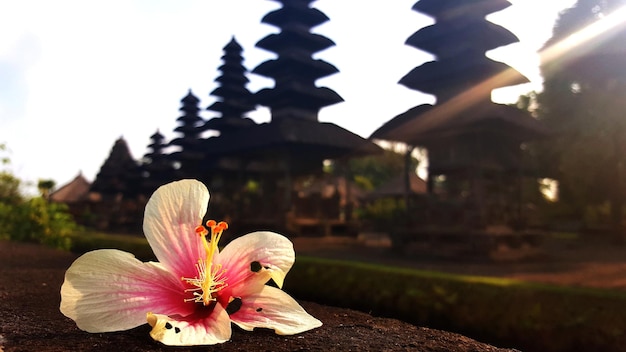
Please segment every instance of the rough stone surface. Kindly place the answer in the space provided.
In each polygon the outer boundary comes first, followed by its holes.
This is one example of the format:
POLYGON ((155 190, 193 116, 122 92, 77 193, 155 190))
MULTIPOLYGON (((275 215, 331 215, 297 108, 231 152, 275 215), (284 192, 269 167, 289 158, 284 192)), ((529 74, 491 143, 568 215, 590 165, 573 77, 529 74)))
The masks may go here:
POLYGON ((397 320, 378 318, 357 311, 325 306, 310 302, 301 302, 305 309, 324 323, 323 327, 296 336, 279 336, 268 330, 249 332, 234 329, 231 341, 223 344, 209 347, 173 348, 161 345, 148 337, 149 325, 144 325, 128 331, 102 334, 91 334, 79 330, 71 320, 63 316, 59 311, 60 296, 59 291, 65 271, 76 257, 72 254, 34 245, 0 241, 0 352, 31 351, 249 351, 453 351, 513 351, 490 346, 460 335, 411 325, 397 320))

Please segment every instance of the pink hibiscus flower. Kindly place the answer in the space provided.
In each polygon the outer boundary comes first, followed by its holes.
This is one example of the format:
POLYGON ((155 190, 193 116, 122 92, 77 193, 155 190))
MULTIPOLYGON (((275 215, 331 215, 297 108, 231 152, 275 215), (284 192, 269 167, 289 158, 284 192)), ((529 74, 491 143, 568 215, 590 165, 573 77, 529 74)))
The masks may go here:
POLYGON ((145 208, 144 233, 159 262, 140 262, 131 253, 110 249, 97 250, 81 255, 67 271, 61 290, 61 312, 75 321, 79 328, 88 332, 107 332, 131 329, 147 322, 152 328, 150 335, 156 340, 168 345, 201 345, 221 343, 231 338, 231 321, 246 331, 256 327, 273 329, 276 333, 286 335, 299 333, 321 326, 321 322, 310 315, 292 298, 281 290, 265 284, 271 279, 280 287, 295 258, 292 242, 283 236, 272 232, 254 232, 233 240, 220 252, 217 244, 222 233, 227 227, 226 223, 207 222, 206 227, 201 225, 209 200, 209 192, 203 184, 194 180, 183 180, 160 187, 152 196, 145 208))

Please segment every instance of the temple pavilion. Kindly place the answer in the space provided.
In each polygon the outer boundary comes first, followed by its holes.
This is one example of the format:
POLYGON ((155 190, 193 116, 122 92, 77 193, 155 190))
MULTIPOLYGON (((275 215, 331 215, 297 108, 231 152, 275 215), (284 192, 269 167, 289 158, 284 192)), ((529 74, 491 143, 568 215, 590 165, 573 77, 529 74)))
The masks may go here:
POLYGON ((531 116, 515 107, 493 103, 491 99, 491 91, 497 88, 529 82, 526 78, 508 65, 487 58, 484 52, 519 41, 514 34, 502 27, 486 20, 485 15, 505 9, 511 4, 505 0, 420 0, 413 6, 414 10, 435 18, 435 23, 419 30, 407 39, 406 44, 434 55, 436 59, 415 68, 402 78, 399 83, 411 89, 434 95, 437 99, 434 105, 418 105, 390 120, 373 133, 370 138, 397 141, 427 149, 428 155, 428 169, 427 190, 434 200, 431 205, 446 202, 448 207, 432 207, 424 225, 481 229, 496 226, 507 228, 523 225, 524 217, 521 201, 523 177, 532 175, 524 160, 524 146, 526 142, 545 137, 547 129, 531 116))

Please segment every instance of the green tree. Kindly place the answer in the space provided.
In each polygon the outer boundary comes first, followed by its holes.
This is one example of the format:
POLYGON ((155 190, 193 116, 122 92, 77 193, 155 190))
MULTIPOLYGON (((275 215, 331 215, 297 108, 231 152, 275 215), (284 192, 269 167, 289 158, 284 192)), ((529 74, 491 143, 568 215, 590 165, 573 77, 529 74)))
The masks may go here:
MULTIPOLYGON (((626 152, 626 123, 624 114, 626 110, 626 62, 623 58, 625 54, 626 30, 623 25, 605 31, 596 37, 553 59, 543 61, 541 67, 544 80, 544 90, 536 96, 537 107, 536 113, 554 132, 553 137, 539 145, 537 156, 545 173, 559 180, 560 199, 571 208, 570 216, 582 219, 588 206, 597 206, 609 202, 611 206, 611 223, 616 234, 621 234, 621 226, 624 203, 626 152)), ((575 6, 561 13, 554 28, 553 36, 546 44, 546 49, 558 43, 572 34, 598 21, 603 21, 612 11, 626 5, 626 0, 579 0, 575 6)))
MULTIPOLYGON (((20 193, 21 180, 14 176, 8 167, 10 159, 6 145, 0 142, 0 157, 3 166, 0 170, 0 239, 5 239, 40 243, 63 249, 70 249, 70 235, 77 230, 77 226, 70 215, 66 206, 62 204, 50 203, 42 196, 26 199, 20 193)), ((39 185, 43 196, 43 190, 48 190, 54 186, 54 181, 40 181, 39 185)))
POLYGON ((54 188, 56 184, 57 183, 53 180, 49 179, 40 179, 38 182, 37 186, 39 191, 41 195, 44 199, 48 199, 50 193, 54 188))
MULTIPOLYGON (((366 189, 375 189, 397 176, 402 175, 405 169, 405 154, 396 152, 392 150, 385 149, 383 153, 364 157, 351 159, 349 163, 350 171, 356 181, 366 189)), ((412 156, 409 165, 409 170, 415 170, 420 162, 412 156)))
POLYGON ((21 181, 12 174, 9 168, 11 163, 10 160, 9 151, 5 143, 0 143, 0 166, 1 164, 0 173, 0 202, 10 204, 16 204, 22 201, 22 197, 20 193, 21 181))

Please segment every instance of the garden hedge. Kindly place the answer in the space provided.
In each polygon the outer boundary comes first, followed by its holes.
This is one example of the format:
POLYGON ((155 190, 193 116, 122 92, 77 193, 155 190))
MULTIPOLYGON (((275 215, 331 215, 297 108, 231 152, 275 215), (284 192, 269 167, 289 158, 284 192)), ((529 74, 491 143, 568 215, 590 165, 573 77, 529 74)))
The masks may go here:
POLYGON ((296 263, 285 281, 284 289, 300 299, 311 300, 331 305, 357 309, 379 316, 394 317, 414 324, 453 331, 503 347, 512 347, 529 351, 617 351, 626 350, 626 294, 617 291, 575 288, 539 284, 507 279, 475 277, 388 267, 368 264, 308 257, 298 257, 296 263))

